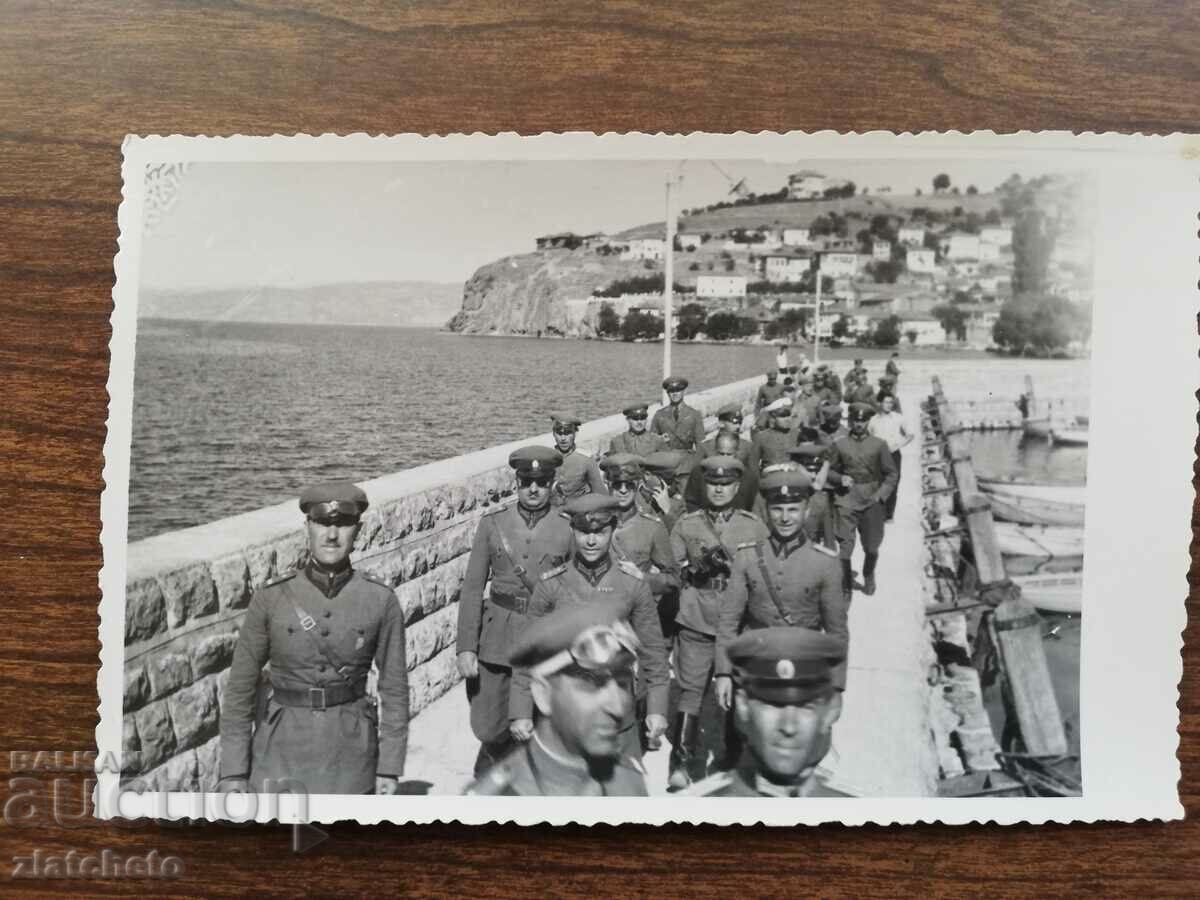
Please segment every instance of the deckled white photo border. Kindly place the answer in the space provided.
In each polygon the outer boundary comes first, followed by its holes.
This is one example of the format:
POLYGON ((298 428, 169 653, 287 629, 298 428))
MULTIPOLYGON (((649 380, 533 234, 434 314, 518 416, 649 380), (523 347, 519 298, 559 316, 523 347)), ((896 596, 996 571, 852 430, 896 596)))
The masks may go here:
POLYGON ((1178 691, 1188 574, 1196 413, 1200 198, 1200 137, 1048 134, 821 134, 649 135, 590 134, 402 136, 131 137, 125 141, 114 303, 102 521, 98 759, 119 758, 122 734, 124 601, 132 401, 145 165, 173 161, 349 161, 558 159, 683 159, 987 158, 1052 160, 1062 171, 1090 171, 1098 185, 1091 411, 1086 538, 1085 606, 1081 660, 1081 721, 1084 795, 1080 798, 1007 798, 807 799, 796 802, 726 798, 533 798, 323 795, 246 805, 211 794, 121 794, 117 774, 101 764, 95 805, 100 818, 146 816, 329 822, 348 819, 363 822, 669 823, 740 824, 1046 822, 1182 818, 1178 792, 1178 691))

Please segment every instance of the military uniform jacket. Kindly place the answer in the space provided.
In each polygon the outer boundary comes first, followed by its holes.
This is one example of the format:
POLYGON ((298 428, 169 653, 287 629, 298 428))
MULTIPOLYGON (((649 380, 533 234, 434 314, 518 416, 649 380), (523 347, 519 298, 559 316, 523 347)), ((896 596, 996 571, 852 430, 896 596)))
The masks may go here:
POLYGON ((805 520, 804 531, 808 539, 831 549, 836 549, 838 545, 838 511, 832 491, 827 489, 814 493, 810 499, 805 520))
POLYGON ((617 559, 626 559, 634 563, 643 573, 652 594, 656 599, 668 591, 678 590, 680 586, 679 570, 671 549, 669 533, 662 519, 647 512, 635 511, 632 515, 618 521, 611 546, 612 555, 617 559))
POLYGON ((885 373, 898 379, 901 370, 893 359, 889 359, 885 367, 885 373))
MULTIPOLYGON (((638 660, 638 685, 630 692, 637 696, 645 695, 647 714, 667 715, 669 669, 667 661, 668 651, 663 637, 655 603, 645 578, 629 574, 610 560, 608 567, 594 583, 573 561, 546 572, 534 592, 529 609, 529 619, 544 616, 566 605, 617 599, 625 611, 624 618, 629 621, 642 645, 638 660)), ((528 670, 516 670, 514 674, 509 703, 510 719, 531 719, 533 711, 528 670)))
POLYGON ((898 473, 886 441, 868 434, 859 437, 849 434, 836 440, 830 453, 830 467, 829 480, 831 484, 841 485, 843 476, 850 475, 854 483, 849 489, 839 492, 836 502, 843 510, 856 511, 865 510, 877 502, 884 502, 897 487, 898 473))
POLYGON ((847 403, 864 403, 874 408, 878 407, 875 391, 866 383, 856 385, 847 393, 846 400, 847 403))
POLYGON ((556 490, 560 499, 570 499, 590 492, 597 493, 608 493, 607 488, 598 465, 592 458, 574 449, 563 457, 563 462, 557 472, 556 490))
POLYGON ((696 409, 682 402, 677 406, 669 405, 658 410, 652 418, 650 430, 666 438, 666 449, 692 450, 704 441, 705 431, 703 415, 696 409))
POLYGON ((406 757, 409 703, 404 622, 400 606, 390 586, 350 569, 325 580, 325 591, 314 582, 321 574, 294 573, 267 584, 254 594, 243 618, 223 698, 220 720, 220 770, 222 778, 248 778, 257 791, 265 780, 293 779, 313 793, 373 793, 375 774, 402 776, 406 757), (378 669, 378 707, 368 696, 316 712, 310 707, 282 706, 268 698, 264 719, 254 728, 260 672, 269 661, 271 687, 295 692, 335 685, 364 685, 373 662, 378 669), (304 613, 316 621, 310 632, 300 625, 304 613), (336 673, 333 660, 341 664, 343 675, 336 673))
POLYGON ((818 775, 811 773, 793 786, 776 785, 758 774, 752 764, 743 764, 736 769, 717 773, 680 792, 679 796, 748 797, 776 797, 799 798, 808 797, 827 798, 852 796, 827 787, 818 775))
POLYGON ((534 736, 467 789, 467 795, 520 796, 647 796, 645 770, 640 761, 622 756, 608 765, 594 762, 590 764, 581 759, 568 759, 547 750, 535 732, 534 736))
POLYGON ((666 441, 664 437, 647 429, 639 434, 627 431, 614 437, 610 443, 609 454, 628 453, 644 457, 650 454, 666 448, 666 441))
POLYGON ((760 431, 755 437, 753 443, 751 468, 755 471, 759 471, 767 466, 790 461, 789 450, 798 445, 798 430, 793 427, 784 432, 777 428, 771 428, 760 431))
MULTIPOLYGON (((763 540, 740 545, 734 559, 733 574, 721 607, 717 637, 715 673, 723 676, 732 672, 725 648, 744 630, 780 626, 795 626, 821 631, 848 642, 847 606, 842 589, 842 572, 836 551, 810 542, 802 536, 784 544, 773 536, 763 540)), ((834 685, 841 689, 845 687, 845 664, 834 671, 834 685)))
POLYGON ((525 626, 525 612, 507 608, 497 596, 518 598, 517 606, 528 600, 542 572, 560 564, 570 556, 571 534, 567 520, 549 507, 534 516, 527 516, 516 502, 507 507, 483 516, 479 522, 461 590, 458 617, 457 652, 475 651, 481 660, 494 665, 507 666, 515 638, 525 626), (491 577, 491 595, 485 600, 483 589, 491 577), (515 565, 524 567, 524 578, 515 569, 515 565))
POLYGON ((759 410, 783 396, 783 385, 777 382, 773 385, 767 384, 761 385, 757 392, 755 404, 755 409, 759 410))
MULTIPOLYGON (((671 533, 672 550, 682 571, 685 566, 698 567, 705 550, 719 544, 724 546, 731 561, 735 558, 739 544, 765 539, 768 534, 767 528, 759 518, 750 512, 733 509, 715 515, 707 510, 698 510, 686 514, 677 521, 671 533)), ((681 590, 679 612, 676 618, 678 624, 698 632, 716 637, 719 621, 719 612, 728 584, 715 583, 703 587, 686 583, 681 590)))

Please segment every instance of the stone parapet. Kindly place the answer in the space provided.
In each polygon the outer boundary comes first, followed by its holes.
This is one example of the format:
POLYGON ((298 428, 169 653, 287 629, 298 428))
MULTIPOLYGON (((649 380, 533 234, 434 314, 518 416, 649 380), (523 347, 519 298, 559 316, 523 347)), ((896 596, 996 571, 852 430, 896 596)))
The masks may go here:
MULTIPOLYGON (((300 566, 305 554, 304 522, 295 503, 284 503, 129 544, 126 558, 123 764, 127 776, 137 776, 148 788, 166 790, 213 789, 217 770, 220 702, 241 621, 252 594, 267 581, 300 566)), ((480 515, 515 496, 515 481, 506 461, 513 449, 531 443, 553 445, 548 433, 384 476, 361 484, 371 500, 353 558, 356 567, 392 585, 406 621, 411 711, 419 728, 419 711, 457 684, 455 640, 458 595, 480 515)), ((691 394, 687 401, 705 414, 712 429, 717 408, 740 401, 748 414, 761 379, 755 378, 691 394)), ((615 415, 583 424, 576 443, 582 452, 597 456, 627 427, 623 416, 615 415)))

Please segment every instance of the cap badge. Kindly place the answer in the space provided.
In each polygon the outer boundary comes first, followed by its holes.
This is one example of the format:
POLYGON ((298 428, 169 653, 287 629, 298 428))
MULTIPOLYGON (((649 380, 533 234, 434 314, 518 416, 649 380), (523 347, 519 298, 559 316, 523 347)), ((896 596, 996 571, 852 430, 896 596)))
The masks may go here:
POLYGON ((776 674, 781 679, 789 680, 795 677, 795 664, 789 659, 780 659, 776 665, 776 674))
POLYGON ((529 467, 535 470, 539 468, 540 464, 539 460, 533 459, 529 467))

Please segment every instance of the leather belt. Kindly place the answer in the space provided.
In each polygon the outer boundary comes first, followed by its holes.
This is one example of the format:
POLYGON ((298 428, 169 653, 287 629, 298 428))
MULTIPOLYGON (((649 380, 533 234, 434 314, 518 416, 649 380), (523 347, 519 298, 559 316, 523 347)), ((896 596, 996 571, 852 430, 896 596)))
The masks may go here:
POLYGON ((364 696, 366 692, 366 681, 362 680, 353 684, 334 684, 304 689, 292 689, 282 688, 272 685, 272 697, 281 706, 307 708, 321 710, 331 707, 350 703, 364 696))
POLYGON ((521 614, 525 614, 528 608, 529 598, 516 596, 515 595, 493 590, 490 596, 490 602, 499 607, 521 614))

